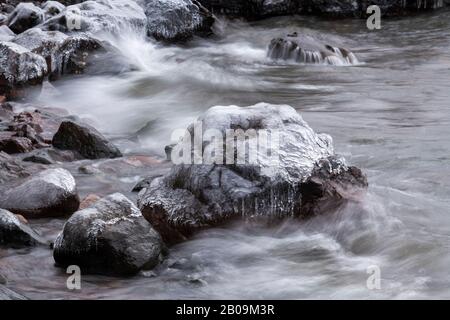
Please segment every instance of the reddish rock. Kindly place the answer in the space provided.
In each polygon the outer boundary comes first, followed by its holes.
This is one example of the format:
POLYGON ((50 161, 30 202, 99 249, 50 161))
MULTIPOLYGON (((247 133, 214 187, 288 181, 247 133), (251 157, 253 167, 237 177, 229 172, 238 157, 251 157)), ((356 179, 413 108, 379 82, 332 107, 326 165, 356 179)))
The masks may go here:
POLYGON ((79 210, 81 210, 85 209, 89 207, 99 200, 101 199, 98 195, 94 194, 89 194, 81 201, 80 205, 79 210))

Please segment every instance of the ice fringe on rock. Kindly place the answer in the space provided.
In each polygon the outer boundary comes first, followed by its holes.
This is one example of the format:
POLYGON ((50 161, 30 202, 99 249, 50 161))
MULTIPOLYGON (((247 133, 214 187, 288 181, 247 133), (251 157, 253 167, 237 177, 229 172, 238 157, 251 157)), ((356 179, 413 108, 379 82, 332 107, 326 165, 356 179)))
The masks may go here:
POLYGON ((329 44, 325 44, 318 40, 308 35, 299 35, 298 33, 294 33, 285 37, 273 39, 269 46, 268 53, 268 57, 275 60, 289 60, 301 63, 312 64, 324 64, 340 66, 343 65, 353 65, 359 63, 359 62, 354 53, 347 49, 334 46, 329 44))

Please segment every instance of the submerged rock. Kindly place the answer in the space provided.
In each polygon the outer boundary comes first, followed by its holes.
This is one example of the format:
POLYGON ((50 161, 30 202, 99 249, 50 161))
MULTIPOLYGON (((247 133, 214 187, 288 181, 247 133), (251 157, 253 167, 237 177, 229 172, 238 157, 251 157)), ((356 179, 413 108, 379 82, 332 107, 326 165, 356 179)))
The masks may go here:
POLYGON ((269 58, 276 60, 290 60, 301 63, 340 65, 357 64, 358 60, 354 54, 350 50, 328 44, 321 43, 320 41, 310 36, 295 33, 282 38, 277 38, 272 40, 269 46, 268 54, 269 58))
POLYGON ((48 71, 45 59, 38 55, 21 46, 11 42, 0 41, 0 95, 4 95, 10 98, 20 98, 24 96, 24 89, 29 86, 41 86, 45 76, 46 76, 48 71))
POLYGON ((44 31, 39 28, 33 28, 17 36, 13 41, 14 42, 45 58, 49 72, 51 80, 55 80, 64 74, 81 74, 87 66, 89 55, 93 52, 98 50, 103 47, 100 42, 85 34, 78 34, 70 36, 58 31, 44 31))
MULTIPOLYGON (((19 161, 4 152, 0 151, 0 184, 4 184, 8 182, 22 178, 29 177, 30 173, 19 161)), ((1 186, 0 189, 1 192, 1 186)))
POLYGON ((44 11, 40 8, 31 3, 24 2, 17 5, 13 12, 9 15, 7 24, 11 30, 18 34, 23 32, 35 26, 36 26, 44 21, 44 11))
POLYGON ((99 200, 92 206, 77 212, 66 222, 62 231, 56 239, 54 247, 54 258, 58 266, 79 265, 83 273, 92 273, 114 275, 133 275, 143 269, 150 269, 156 266, 161 260, 164 247, 158 234, 144 218, 141 213, 133 203, 121 194, 116 193, 99 200))
POLYGON ((44 244, 45 242, 38 233, 37 233, 31 228, 25 224, 17 217, 12 213, 4 209, 0 209, 0 245, 12 247, 33 246, 39 244, 44 244))
POLYGON ((0 284, 0 300, 26 300, 28 299, 24 296, 10 289, 9 289, 3 285, 0 284))
POLYGON ((129 0, 98 0, 94 1, 87 1, 66 7, 61 13, 48 20, 40 26, 45 30, 54 31, 60 31, 65 33, 76 32, 88 32, 92 34, 100 32, 106 32, 119 33, 124 30, 141 34, 145 34, 147 19, 143 8, 138 5, 135 1, 129 0))
POLYGON ((182 41, 190 38, 194 35, 207 35, 212 33, 211 28, 214 22, 214 18, 210 12, 197 1, 193 0, 145 0, 145 10, 148 20, 148 35, 153 37, 158 40, 182 41))
POLYGON ((1 190, 0 197, 0 207, 17 214, 20 214, 27 218, 32 218, 55 217, 71 214, 77 210, 79 206, 79 199, 74 178, 67 170, 59 168, 45 170, 27 179, 17 186, 8 187, 6 190, 1 190))
POLYGON ((121 152, 100 133, 94 128, 84 124, 79 124, 72 121, 63 121, 53 138, 52 143, 54 147, 63 150, 70 150, 78 152, 83 157, 89 159, 114 158, 122 156, 121 152))
POLYGON ((158 230, 166 242, 173 243, 185 239, 199 229, 216 226, 236 218, 273 222, 286 217, 305 218, 325 212, 358 194, 368 186, 366 179, 359 169, 347 166, 342 158, 335 155, 330 136, 315 133, 292 107, 263 104, 259 104, 254 106, 243 108, 235 106, 211 108, 194 124, 189 127, 186 135, 172 150, 172 161, 176 163, 169 174, 154 179, 151 184, 139 193, 138 205, 146 219, 158 230), (203 135, 203 153, 192 146, 192 137, 197 134, 203 135), (241 144, 236 144, 225 137, 229 134, 240 133, 241 144), (192 159, 196 159, 193 165, 192 159))

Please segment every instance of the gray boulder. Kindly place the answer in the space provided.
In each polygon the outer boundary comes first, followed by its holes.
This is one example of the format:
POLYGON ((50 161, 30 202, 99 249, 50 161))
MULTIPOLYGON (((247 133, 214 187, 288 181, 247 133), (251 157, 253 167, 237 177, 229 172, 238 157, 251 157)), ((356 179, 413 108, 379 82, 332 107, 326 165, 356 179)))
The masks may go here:
POLYGON ((148 21, 148 35, 153 37, 158 40, 177 41, 181 41, 186 40, 195 35, 208 35, 212 33, 211 28, 215 20, 212 14, 197 1, 193 0, 145 0, 145 11, 148 21))
POLYGON ((119 149, 111 143, 100 133, 93 127, 83 124, 76 123, 72 121, 63 121, 53 138, 52 143, 53 147, 63 150, 70 150, 75 151, 85 158, 90 159, 113 158, 121 157, 122 155, 119 149))
POLYGON ((155 179, 138 194, 138 205, 144 216, 159 232, 167 243, 175 243, 185 239, 200 229, 216 226, 234 219, 241 218, 272 223, 284 218, 292 217, 302 219, 326 212, 353 197, 357 197, 367 186, 367 180, 359 169, 347 166, 344 159, 334 153, 331 136, 321 134, 316 134, 292 107, 264 104, 259 104, 254 106, 243 108, 235 106, 211 108, 194 124, 189 127, 185 137, 172 149, 172 161, 176 164, 167 175, 155 179), (200 132, 203 137, 200 151, 192 143, 192 137, 200 132), (240 144, 226 138, 228 132, 235 133, 241 131, 240 144))
POLYGON ((63 216, 75 212, 79 206, 79 198, 77 193, 75 180, 71 174, 65 169, 59 168, 57 169, 50 169, 42 171, 37 174, 32 176, 16 186, 2 186, 0 190, 0 207, 17 214, 21 214, 27 218, 38 218, 63 216))
POLYGON ((133 203, 121 194, 116 193, 95 202, 92 206, 77 212, 66 222, 62 231, 58 236, 54 245, 54 258, 58 266, 79 265, 83 273, 91 273, 113 275, 134 275, 142 269, 150 269, 154 267, 161 261, 164 249, 160 236, 144 218, 141 213, 133 203))
POLYGON ((31 228, 25 224, 20 221, 14 214, 4 209, 0 209, 0 245, 11 247, 15 247, 32 246, 39 244, 45 244, 45 240, 36 232, 31 228))
POLYGON ((0 95, 4 95, 11 99, 23 97, 25 95, 24 91, 27 87, 32 86, 41 87, 44 79, 48 71, 46 62, 44 58, 15 43, 0 41, 0 95))
POLYGON ((348 49, 324 43, 310 36, 294 33, 282 38, 277 38, 272 40, 269 46, 268 57, 275 60, 289 60, 301 63, 315 64, 346 65, 357 64, 358 60, 354 54, 348 49))
POLYGON ((17 5, 13 12, 9 15, 7 24, 12 31, 18 34, 23 32, 43 22, 44 22, 44 11, 40 8, 31 3, 24 2, 17 5))

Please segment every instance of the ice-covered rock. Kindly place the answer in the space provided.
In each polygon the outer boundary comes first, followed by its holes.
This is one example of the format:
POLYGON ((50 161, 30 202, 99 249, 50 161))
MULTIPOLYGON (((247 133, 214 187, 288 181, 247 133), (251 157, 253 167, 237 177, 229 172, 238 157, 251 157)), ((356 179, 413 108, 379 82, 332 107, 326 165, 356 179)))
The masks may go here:
POLYGON ((14 32, 7 26, 6 25, 2 25, 1 27, 0 25, 0 41, 10 41, 16 36, 14 32))
POLYGON ((160 40, 170 40, 174 41, 190 39, 193 35, 207 35, 212 33, 211 28, 214 22, 214 18, 210 12, 195 0, 144 0, 145 4, 145 10, 148 20, 148 35, 160 40))
POLYGON ((147 23, 147 18, 142 7, 138 5, 135 1, 129 0, 98 0, 96 1, 87 1, 66 7, 61 13, 46 21, 40 28, 51 31, 60 31, 65 33, 72 32, 87 32, 94 34, 101 32, 106 32, 119 33, 123 31, 128 32, 133 32, 145 35, 147 23))
POLYGON ((156 266, 162 258, 164 246, 159 235, 144 218, 136 206, 122 194, 117 193, 99 200, 89 207, 73 214, 64 226, 63 230, 58 236, 54 245, 54 258, 58 266, 79 265, 83 273, 92 273, 114 275, 132 275, 143 269, 150 269, 156 266))
POLYGON ((289 60, 301 63, 340 65, 348 65, 357 64, 358 60, 354 54, 350 50, 340 47, 334 45, 326 44, 310 36, 294 33, 282 38, 277 38, 272 40, 269 46, 268 55, 271 59, 278 60, 289 60))
POLYGON ((39 244, 45 244, 45 240, 35 231, 27 225, 22 222, 12 213, 4 209, 0 209, 0 245, 11 247, 33 246, 39 244))
POLYGON ((63 121, 53 138, 52 143, 54 147, 63 150, 70 150, 75 151, 85 158, 90 159, 112 158, 121 157, 121 152, 100 133, 94 128, 85 124, 81 124, 70 121, 63 121))
POLYGON ((41 86, 45 76, 46 76, 48 71, 46 62, 44 58, 15 43, 0 41, 0 95, 5 95, 10 98, 19 98, 24 95, 24 89, 29 86, 41 86))
POLYGON ((33 3, 24 2, 17 5, 13 12, 9 15, 7 24, 11 30, 18 34, 38 25, 44 21, 44 11, 40 8, 34 5, 33 3))
POLYGON ((27 179, 17 186, 10 186, 0 187, 0 207, 17 214, 21 214, 27 218, 36 218, 61 216, 73 213, 79 208, 79 198, 77 193, 75 180, 71 174, 66 170, 61 168, 44 170, 27 179))
POLYGON ((45 58, 49 72, 51 80, 55 80, 64 74, 77 74, 82 73, 87 66, 87 62, 90 54, 102 48, 101 43, 97 40, 84 33, 76 34, 70 36, 58 31, 44 31, 37 27, 24 32, 18 36, 12 41, 45 58))
POLYGON ((160 233, 166 242, 171 243, 183 240, 198 229, 214 226, 241 217, 271 222, 286 217, 305 218, 328 210, 329 206, 336 207, 344 200, 352 198, 354 189, 357 194, 368 185, 366 179, 359 169, 346 166, 344 159, 334 154, 331 137, 324 134, 316 134, 292 107, 284 105, 271 105, 263 103, 244 108, 233 106, 211 108, 190 127, 181 141, 173 147, 171 157, 175 165, 169 174, 156 178, 139 193, 138 205, 144 215, 160 233), (237 142, 232 134, 237 134, 237 142))
POLYGON ((45 1, 41 6, 45 14, 45 18, 47 19, 51 17, 55 16, 59 14, 65 9, 65 5, 57 1, 45 1))

